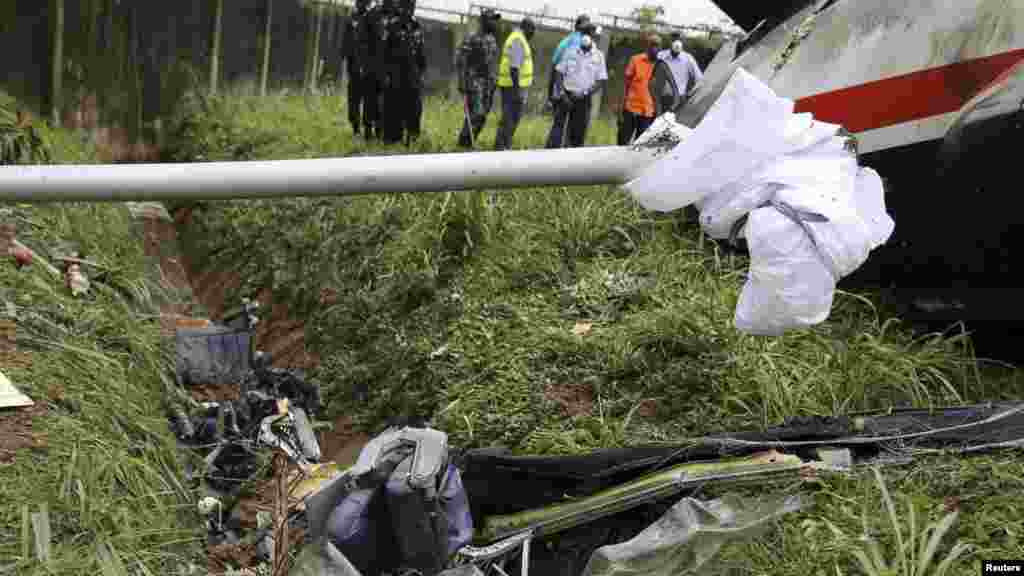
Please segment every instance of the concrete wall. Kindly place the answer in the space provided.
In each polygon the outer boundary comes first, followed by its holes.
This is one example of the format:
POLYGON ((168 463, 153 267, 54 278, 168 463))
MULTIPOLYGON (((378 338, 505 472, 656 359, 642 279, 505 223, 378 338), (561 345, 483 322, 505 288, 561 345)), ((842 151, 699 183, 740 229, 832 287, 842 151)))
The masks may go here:
MULTIPOLYGON (((133 134, 145 134, 152 121, 171 112, 184 92, 194 85, 207 86, 215 5, 214 0, 65 0, 64 66, 61 100, 65 121, 74 124, 73 111, 81 110, 83 101, 92 94, 99 108, 99 124, 120 126, 133 134)), ((53 0, 0 0, 0 48, 6 56, 0 68, 0 88, 26 103, 39 114, 48 113, 53 97, 50 84, 53 0)), ((265 0, 224 0, 219 87, 243 85, 258 86, 262 54, 265 0)), ((274 0, 269 88, 302 87, 310 46, 306 36, 314 33, 312 10, 303 8, 297 0, 274 0)), ((430 93, 453 95, 455 51, 465 33, 476 28, 476 19, 470 17, 467 24, 450 24, 420 18, 426 29, 428 68, 426 82, 430 93)), ((320 48, 324 81, 344 81, 340 51, 345 12, 324 9, 321 23, 320 48)), ((535 113, 543 104, 553 50, 567 32, 540 28, 532 41, 536 75, 528 108, 535 113)), ((611 79, 605 109, 614 109, 621 96, 621 74, 629 55, 636 52, 635 34, 617 35, 611 32, 608 59, 611 79)), ((518 18, 501 23, 499 47, 518 18)))

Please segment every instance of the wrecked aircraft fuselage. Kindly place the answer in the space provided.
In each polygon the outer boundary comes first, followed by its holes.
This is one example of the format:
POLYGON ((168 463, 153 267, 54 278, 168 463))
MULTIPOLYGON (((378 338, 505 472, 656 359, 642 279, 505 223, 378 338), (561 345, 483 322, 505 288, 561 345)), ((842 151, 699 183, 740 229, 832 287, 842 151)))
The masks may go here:
POLYGON ((1024 321, 1019 295, 1024 283, 1014 280, 1021 241, 1012 234, 1023 206, 1014 185, 1024 112, 1024 4, 1010 0, 965 0, 961 1, 805 0, 755 3, 744 0, 715 0, 716 4, 751 33, 747 38, 725 44, 715 57, 679 119, 691 128, 699 122, 739 66, 769 85, 778 95, 795 99, 797 112, 811 112, 817 120, 840 124, 856 135, 862 164, 876 169, 887 182, 886 205, 898 224, 893 237, 846 284, 865 282, 889 284, 916 298, 938 299, 944 320, 1024 321))

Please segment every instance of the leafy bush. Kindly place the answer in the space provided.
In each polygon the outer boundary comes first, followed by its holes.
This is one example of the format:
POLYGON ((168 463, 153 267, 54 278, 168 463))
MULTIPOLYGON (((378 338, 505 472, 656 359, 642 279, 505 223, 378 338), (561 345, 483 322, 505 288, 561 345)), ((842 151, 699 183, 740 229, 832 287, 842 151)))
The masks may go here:
POLYGON ((45 136, 45 132, 38 127, 28 112, 20 108, 15 100, 4 93, 0 91, 0 164, 17 164, 48 163, 51 158, 51 152, 50 145, 45 136))

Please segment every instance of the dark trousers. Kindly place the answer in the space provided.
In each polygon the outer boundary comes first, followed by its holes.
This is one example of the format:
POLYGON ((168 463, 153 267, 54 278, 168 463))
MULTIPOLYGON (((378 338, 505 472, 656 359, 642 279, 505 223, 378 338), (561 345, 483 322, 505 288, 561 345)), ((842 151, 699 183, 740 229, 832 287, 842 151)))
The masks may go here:
POLYGON ((653 117, 647 117, 628 111, 623 110, 618 132, 618 145, 623 146, 628 145, 634 138, 638 137, 650 126, 654 119, 653 117))
POLYGON ((567 96, 555 103, 553 124, 548 137, 546 148, 563 148, 563 134, 568 141, 568 147, 583 147, 586 134, 589 124, 592 98, 591 94, 581 98, 570 100, 567 96))
POLYGON ((374 76, 361 76, 357 73, 350 70, 348 84, 348 117, 355 133, 363 133, 368 137, 373 137, 375 129, 379 137, 379 129, 378 124, 380 115, 378 81, 374 76))
POLYGON ((511 148, 513 137, 516 130, 521 119, 523 104, 520 91, 512 87, 501 87, 502 115, 495 141, 495 150, 506 150, 511 148))
POLYGON ((398 74, 394 79, 385 93, 382 138, 385 143, 395 143, 402 142, 404 138, 409 142, 416 140, 420 135, 423 104, 422 87, 411 74, 398 74))
POLYGON ((458 141, 460 147, 468 148, 477 142, 479 136, 485 125, 487 116, 493 106, 493 90, 469 90, 464 95, 464 115, 469 117, 464 120, 458 141), (470 130, 472 130, 472 138, 470 138, 470 130))

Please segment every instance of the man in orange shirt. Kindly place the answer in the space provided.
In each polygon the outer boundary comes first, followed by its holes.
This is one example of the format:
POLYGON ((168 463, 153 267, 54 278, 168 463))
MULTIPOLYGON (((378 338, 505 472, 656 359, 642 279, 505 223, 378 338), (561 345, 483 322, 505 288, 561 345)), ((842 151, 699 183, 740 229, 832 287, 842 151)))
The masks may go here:
POLYGON ((646 52, 632 56, 625 70, 625 83, 624 100, 621 120, 619 124, 618 144, 623 146, 628 144, 647 129, 655 118, 655 102, 650 90, 661 39, 653 34, 647 37, 646 52))

